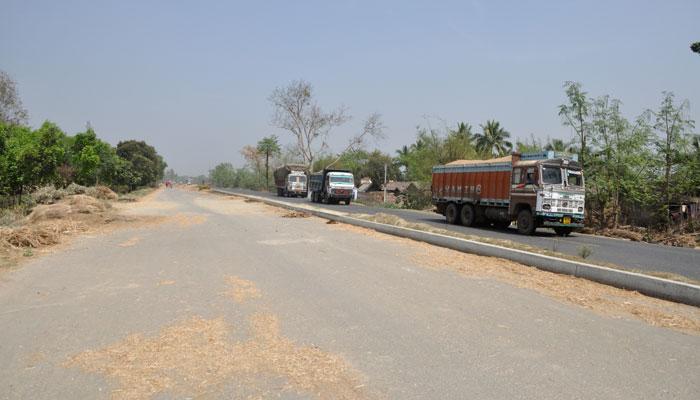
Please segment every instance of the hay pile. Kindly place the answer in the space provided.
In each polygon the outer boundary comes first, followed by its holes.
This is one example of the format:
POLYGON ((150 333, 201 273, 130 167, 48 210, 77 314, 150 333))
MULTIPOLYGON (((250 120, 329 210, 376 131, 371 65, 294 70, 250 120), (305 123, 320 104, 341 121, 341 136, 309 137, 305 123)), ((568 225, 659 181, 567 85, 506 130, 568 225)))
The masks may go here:
POLYGON ((107 211, 111 206, 109 203, 87 195, 79 194, 80 195, 69 196, 58 203, 54 204, 38 205, 27 217, 28 223, 35 223, 44 221, 69 218, 77 214, 97 214, 107 211))
MULTIPOLYGON (((109 202, 84 194, 78 194, 64 197, 54 204, 41 204, 35 207, 29 215, 17 227, 8 227, 0 229, 0 245, 17 249, 28 248, 38 248, 53 245, 60 242, 61 236, 87 230, 89 226, 107 222, 112 219, 110 211, 111 206, 109 202)), ((111 197, 110 191, 93 188, 87 189, 95 189, 95 193, 102 197, 111 197)))

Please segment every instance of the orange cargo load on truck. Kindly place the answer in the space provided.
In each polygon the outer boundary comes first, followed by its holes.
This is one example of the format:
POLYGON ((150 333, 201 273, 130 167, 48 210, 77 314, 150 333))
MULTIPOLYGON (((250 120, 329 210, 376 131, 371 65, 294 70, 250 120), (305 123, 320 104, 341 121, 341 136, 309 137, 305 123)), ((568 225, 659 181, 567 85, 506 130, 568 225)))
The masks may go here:
POLYGON ((512 156, 504 157, 486 160, 459 160, 440 166, 434 167, 432 173, 432 191, 434 199, 455 200, 498 206, 507 206, 510 200, 510 183, 512 167, 512 156))

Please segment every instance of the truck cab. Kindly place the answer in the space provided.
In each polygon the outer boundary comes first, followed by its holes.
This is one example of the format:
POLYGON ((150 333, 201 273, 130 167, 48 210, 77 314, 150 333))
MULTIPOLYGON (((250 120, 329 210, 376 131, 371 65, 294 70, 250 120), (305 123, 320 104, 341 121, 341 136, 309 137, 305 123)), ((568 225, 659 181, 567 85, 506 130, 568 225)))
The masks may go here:
POLYGON ((285 192, 286 196, 297 196, 306 197, 307 193, 307 178, 305 172, 301 171, 294 171, 288 175, 286 184, 286 188, 285 192))
POLYGON ((558 235, 568 235, 572 230, 584 227, 585 194, 584 179, 581 167, 575 158, 558 157, 552 154, 540 155, 524 155, 519 161, 514 159, 512 172, 511 189, 510 214, 515 217, 520 231, 524 233, 532 233, 536 227, 552 227, 558 235))

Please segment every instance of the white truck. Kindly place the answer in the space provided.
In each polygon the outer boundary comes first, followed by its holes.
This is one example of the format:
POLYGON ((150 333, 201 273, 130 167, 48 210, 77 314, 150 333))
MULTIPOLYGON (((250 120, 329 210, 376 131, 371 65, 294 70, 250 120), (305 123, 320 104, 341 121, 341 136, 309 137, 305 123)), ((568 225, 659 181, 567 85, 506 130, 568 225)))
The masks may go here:
POLYGON ((345 205, 349 205, 353 198, 355 186, 353 174, 349 170, 329 169, 324 169, 323 171, 311 174, 309 180, 309 196, 311 201, 319 203, 337 204, 342 201, 345 205))
POLYGON ((286 164, 276 169, 273 173, 278 196, 289 197, 294 196, 307 197, 307 169, 305 165, 290 164, 286 164))

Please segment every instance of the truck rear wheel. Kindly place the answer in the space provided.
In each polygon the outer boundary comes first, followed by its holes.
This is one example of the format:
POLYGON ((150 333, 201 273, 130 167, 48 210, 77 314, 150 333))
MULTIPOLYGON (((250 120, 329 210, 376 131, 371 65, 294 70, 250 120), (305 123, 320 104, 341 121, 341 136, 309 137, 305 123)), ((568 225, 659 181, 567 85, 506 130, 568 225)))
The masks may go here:
POLYGON ((455 203, 451 203, 446 207, 445 214, 445 215, 447 223, 452 224, 458 224, 459 222, 459 210, 456 204, 455 203))
POLYGON ((476 215, 474 207, 470 204, 466 204, 462 206, 460 214, 461 219, 461 223, 465 226, 473 226, 476 221, 476 215))
POLYGON ((519 233, 527 235, 531 235, 535 232, 536 226, 535 220, 530 210, 525 209, 518 212, 517 222, 517 226, 519 233))

